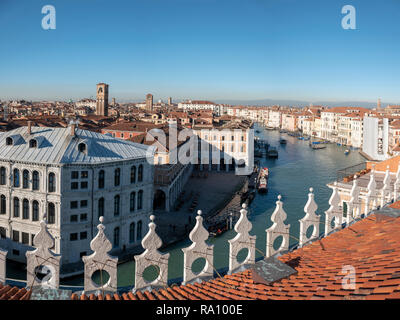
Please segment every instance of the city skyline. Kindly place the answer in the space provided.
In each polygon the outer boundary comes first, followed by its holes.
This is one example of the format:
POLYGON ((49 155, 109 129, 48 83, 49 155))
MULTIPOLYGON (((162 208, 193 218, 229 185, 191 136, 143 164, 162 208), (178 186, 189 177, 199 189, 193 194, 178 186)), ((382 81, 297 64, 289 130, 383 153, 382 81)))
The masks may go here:
POLYGON ((397 91, 400 81, 395 75, 400 71, 396 54, 400 46, 395 40, 400 28, 395 23, 400 3, 387 0, 383 5, 372 1, 351 1, 356 10, 357 30, 344 30, 341 25, 343 1, 333 1, 323 4, 313 0, 300 2, 289 0, 274 2, 253 1, 242 4, 237 1, 190 1, 171 0, 162 4, 151 0, 147 3, 120 1, 97 1, 97 7, 76 1, 51 1, 56 10, 56 30, 43 30, 41 26, 43 1, 3 1, 1 5, 0 34, 3 40, 0 55, 2 70, 0 99, 55 100, 76 100, 95 96, 93 84, 104 81, 110 85, 110 96, 120 101, 136 101, 149 92, 153 93, 156 100, 172 96, 176 101, 187 98, 217 101, 250 101, 255 100, 302 101, 306 103, 353 101, 375 102, 379 98, 394 104, 400 101, 397 91))

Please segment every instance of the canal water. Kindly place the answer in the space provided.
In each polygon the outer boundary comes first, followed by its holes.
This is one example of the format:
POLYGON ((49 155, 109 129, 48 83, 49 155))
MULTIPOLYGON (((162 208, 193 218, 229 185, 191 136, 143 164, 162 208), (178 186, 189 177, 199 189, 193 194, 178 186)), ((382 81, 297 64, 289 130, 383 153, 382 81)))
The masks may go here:
MULTIPOLYGON (((275 131, 265 130, 256 126, 255 129, 261 131, 255 134, 277 148, 280 156, 276 159, 260 158, 260 166, 269 167, 268 194, 257 194, 249 208, 249 219, 253 225, 252 234, 257 236, 257 258, 265 254, 266 236, 265 230, 272 225, 270 218, 274 210, 278 194, 282 195, 283 207, 287 214, 286 224, 290 224, 291 245, 297 242, 295 238, 299 238, 299 220, 305 215, 304 210, 310 186, 314 188, 315 200, 318 206, 317 214, 321 216, 320 233, 323 229, 324 213, 329 207, 328 201, 331 195, 331 189, 325 185, 335 180, 338 170, 366 161, 355 149, 348 155, 343 154, 346 148, 335 144, 327 144, 326 149, 314 150, 309 147, 309 141, 304 141, 275 131), (287 144, 282 146, 279 142, 281 138, 287 139, 287 144)), ((229 253, 228 240, 235 236, 235 231, 231 230, 216 238, 209 239, 209 243, 214 245, 214 257, 213 264, 216 270, 226 269, 228 265, 229 253)), ((170 252, 168 279, 179 279, 183 277, 183 253, 180 249, 188 246, 192 242, 188 239, 169 247, 162 252, 170 252)), ((134 286, 134 261, 118 265, 118 287, 134 286)), ((83 285, 82 277, 73 279, 62 281, 62 284, 75 285, 83 285)))

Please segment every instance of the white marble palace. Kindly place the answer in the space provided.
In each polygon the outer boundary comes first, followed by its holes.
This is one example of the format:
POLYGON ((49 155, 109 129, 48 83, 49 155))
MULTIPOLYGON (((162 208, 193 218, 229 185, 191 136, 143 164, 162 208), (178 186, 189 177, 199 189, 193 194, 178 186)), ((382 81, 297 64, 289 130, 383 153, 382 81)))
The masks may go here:
POLYGON ((152 211, 154 168, 147 160, 145 156, 154 157, 154 148, 78 128, 73 123, 67 128, 34 127, 29 125, 0 134, 0 245, 9 252, 8 259, 25 262, 25 252, 33 247, 33 238, 40 230, 40 222, 46 214, 49 231, 55 239, 54 252, 62 255, 61 265, 65 265, 81 261, 81 257, 90 254, 90 241, 97 232, 96 228, 100 216, 104 216, 104 224, 107 228, 107 237, 112 240, 113 252, 119 252, 139 245, 148 228, 149 216, 152 211))

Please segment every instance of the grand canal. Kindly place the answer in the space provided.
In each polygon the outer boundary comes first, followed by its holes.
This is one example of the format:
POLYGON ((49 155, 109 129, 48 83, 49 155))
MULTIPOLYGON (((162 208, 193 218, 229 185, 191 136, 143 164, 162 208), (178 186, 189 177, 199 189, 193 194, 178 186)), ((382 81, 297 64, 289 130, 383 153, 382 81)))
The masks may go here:
MULTIPOLYGON (((299 235, 299 221, 305 214, 303 210, 307 200, 308 189, 313 186, 315 195, 315 200, 318 206, 317 214, 321 215, 321 227, 324 220, 324 212, 329 206, 328 201, 332 191, 325 184, 335 180, 338 170, 366 161, 357 151, 352 151, 347 157, 344 153, 345 148, 334 144, 328 144, 327 148, 319 150, 310 149, 308 141, 299 140, 286 134, 281 134, 277 131, 269 131, 258 128, 261 132, 255 134, 262 139, 266 139, 272 146, 276 146, 279 153, 279 159, 261 159, 261 166, 270 168, 270 175, 268 184, 269 190, 266 195, 257 194, 249 209, 249 219, 253 225, 252 234, 257 236, 256 245, 257 249, 257 256, 261 256, 261 252, 265 253, 266 234, 265 230, 272 225, 270 218, 275 206, 278 194, 282 195, 282 199, 287 216, 286 223, 290 224, 291 244, 295 243, 299 235), (287 140, 287 145, 280 145, 279 141, 282 136, 287 140)), ((229 249, 227 240, 235 236, 235 231, 231 230, 218 237, 208 241, 214 245, 214 268, 223 269, 228 266, 228 255, 229 249)), ((183 255, 181 248, 191 245, 188 239, 168 248, 164 252, 170 252, 168 279, 178 279, 183 277, 183 255)), ((134 262, 129 262, 118 265, 118 287, 132 286, 134 282, 134 262)), ((83 285, 82 277, 73 279, 62 281, 63 284, 74 285, 83 285)))

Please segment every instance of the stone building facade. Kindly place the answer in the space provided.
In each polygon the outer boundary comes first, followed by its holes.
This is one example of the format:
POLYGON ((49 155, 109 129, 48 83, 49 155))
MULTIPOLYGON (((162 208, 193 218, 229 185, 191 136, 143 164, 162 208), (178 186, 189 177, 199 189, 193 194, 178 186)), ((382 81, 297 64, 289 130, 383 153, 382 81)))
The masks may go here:
POLYGON ((62 255, 61 265, 65 265, 80 262, 82 256, 90 254, 90 240, 95 236, 99 217, 103 215, 107 236, 112 240, 113 252, 117 254, 132 247, 138 246, 147 230, 148 218, 152 211, 154 170, 152 163, 146 157, 154 157, 154 148, 84 130, 77 129, 72 125, 66 128, 22 127, 0 135, 0 231, 2 247, 8 250, 10 259, 25 263, 25 252, 33 246, 33 238, 40 230, 40 222, 45 214, 50 232, 55 239, 54 252, 62 255))

